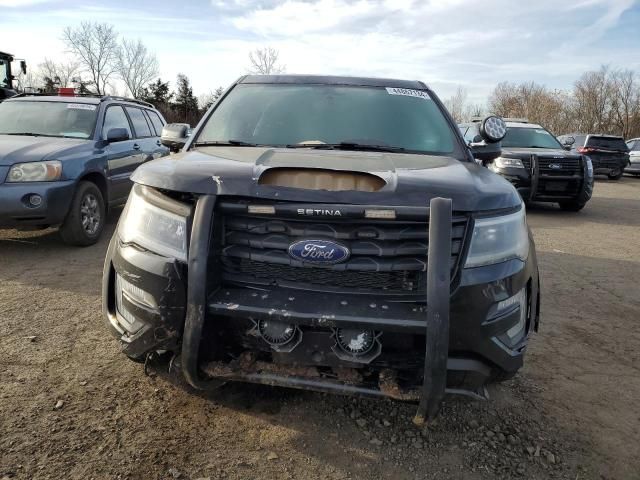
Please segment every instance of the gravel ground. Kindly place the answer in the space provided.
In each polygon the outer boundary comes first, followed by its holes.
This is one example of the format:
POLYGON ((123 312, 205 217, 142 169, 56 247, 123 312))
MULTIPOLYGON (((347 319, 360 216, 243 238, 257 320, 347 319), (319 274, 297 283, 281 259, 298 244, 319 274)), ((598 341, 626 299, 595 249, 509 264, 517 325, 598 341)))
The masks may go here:
POLYGON ((554 206, 531 207, 528 218, 536 239, 543 281, 542 331, 533 338, 525 367, 513 381, 490 388, 491 400, 484 403, 448 397, 438 422, 422 432, 411 424, 414 406, 396 402, 363 400, 268 387, 234 384, 208 395, 197 394, 161 372, 145 377, 141 366, 125 359, 107 333, 100 316, 100 284, 103 256, 118 215, 113 215, 102 243, 82 250, 61 245, 56 232, 0 231, 0 479, 105 479, 231 479, 344 478, 453 479, 517 478, 618 479, 640 478, 640 393, 638 321, 640 317, 640 179, 624 177, 620 182, 597 181, 594 198, 582 213, 563 213, 554 206))

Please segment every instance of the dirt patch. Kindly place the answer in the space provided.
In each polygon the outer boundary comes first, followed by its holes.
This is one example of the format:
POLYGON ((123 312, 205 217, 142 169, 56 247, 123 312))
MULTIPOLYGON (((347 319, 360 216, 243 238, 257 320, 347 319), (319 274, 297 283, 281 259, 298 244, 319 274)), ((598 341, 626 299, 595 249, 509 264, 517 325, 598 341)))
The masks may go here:
POLYGON ((640 179, 624 177, 620 182, 596 181, 595 197, 582 212, 573 215, 548 206, 531 207, 528 218, 536 239, 543 280, 542 325, 529 350, 525 368, 513 381, 491 388, 487 403, 448 397, 438 422, 421 431, 412 424, 415 406, 401 402, 354 399, 264 386, 229 384, 206 396, 193 391, 163 371, 145 377, 142 366, 126 360, 106 331, 100 313, 100 288, 102 260, 117 217, 113 217, 104 239, 96 246, 81 249, 62 246, 55 232, 0 231, 0 479, 105 479, 230 479, 345 478, 444 479, 532 478, 613 479, 637 478, 640 467, 639 361, 640 273, 640 179))

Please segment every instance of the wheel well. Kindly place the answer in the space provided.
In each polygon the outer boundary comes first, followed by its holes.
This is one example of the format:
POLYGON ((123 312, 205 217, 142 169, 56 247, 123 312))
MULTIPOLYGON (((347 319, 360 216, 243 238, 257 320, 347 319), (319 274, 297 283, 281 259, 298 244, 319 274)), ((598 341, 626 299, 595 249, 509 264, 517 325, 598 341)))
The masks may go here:
POLYGON ((94 173, 89 173, 80 178, 79 181, 88 181, 95 184, 99 189, 102 195, 104 201, 105 207, 108 211, 109 200, 108 195, 107 183, 105 177, 99 173, 93 172, 94 173))

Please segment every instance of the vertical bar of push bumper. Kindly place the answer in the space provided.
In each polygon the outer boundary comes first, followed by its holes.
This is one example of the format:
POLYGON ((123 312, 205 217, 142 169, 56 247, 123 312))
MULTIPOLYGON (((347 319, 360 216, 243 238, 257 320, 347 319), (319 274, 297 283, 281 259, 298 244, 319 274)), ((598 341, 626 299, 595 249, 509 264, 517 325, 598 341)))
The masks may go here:
POLYGON ((539 173, 538 158, 536 154, 532 154, 530 159, 531 163, 530 178, 531 178, 530 185, 530 190, 529 201, 534 201, 538 187, 539 181, 539 173))
POLYGON ((184 375, 189 384, 198 389, 208 389, 208 382, 200 378, 198 367, 198 359, 200 342, 205 318, 207 294, 206 286, 208 255, 213 222, 216 197, 212 195, 206 195, 199 198, 196 204, 189 248, 188 267, 187 307, 181 355, 184 375))
POLYGON ((447 368, 449 336, 449 324, 451 260, 452 216, 452 199, 440 198, 433 198, 430 203, 428 256, 427 273, 427 304, 426 343, 424 377, 419 405, 413 421, 417 425, 423 425, 425 421, 430 422, 437 416, 445 393, 447 368))

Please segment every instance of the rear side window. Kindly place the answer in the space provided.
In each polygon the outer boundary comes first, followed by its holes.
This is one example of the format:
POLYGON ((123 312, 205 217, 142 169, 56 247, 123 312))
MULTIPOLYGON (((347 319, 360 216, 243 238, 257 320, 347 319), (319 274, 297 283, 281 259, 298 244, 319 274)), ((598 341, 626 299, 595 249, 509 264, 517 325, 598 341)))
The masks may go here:
POLYGON ((147 112, 148 116, 152 123, 156 133, 156 136, 160 136, 163 128, 164 124, 157 113, 153 111, 147 110, 146 109, 146 114, 147 112))
POLYGON ((117 128, 122 128, 126 129, 128 133, 130 138, 132 137, 130 125, 126 115, 122 107, 117 105, 108 107, 105 113, 104 122, 102 132, 102 138, 105 139, 107 138, 107 134, 110 129, 117 128))
POLYGON ((628 148, 622 137, 612 137, 590 136, 588 142, 586 146, 590 147, 599 148, 610 150, 621 151, 628 151, 628 148))
POLYGON ((148 137, 152 136, 152 134, 146 119, 141 109, 132 107, 125 107, 131 119, 135 133, 138 138, 148 137))
POLYGON ((628 141, 627 143, 629 150, 639 150, 640 148, 640 140, 636 140, 634 141, 628 141))
POLYGON ((574 136, 575 142, 573 145, 573 148, 576 148, 583 147, 585 142, 586 137, 582 135, 577 135, 579 136, 574 136))

